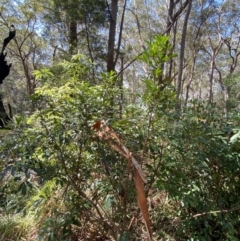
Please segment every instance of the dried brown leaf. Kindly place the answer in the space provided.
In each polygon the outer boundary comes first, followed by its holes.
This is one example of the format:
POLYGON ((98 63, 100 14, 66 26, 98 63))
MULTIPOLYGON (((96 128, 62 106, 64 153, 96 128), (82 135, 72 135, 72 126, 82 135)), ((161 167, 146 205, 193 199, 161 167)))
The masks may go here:
POLYGON ((98 121, 93 125, 93 129, 96 130, 98 135, 100 139, 102 139, 106 141, 110 147, 118 152, 129 161, 130 161, 134 168, 134 179, 135 185, 137 192, 137 196, 138 204, 140 208, 143 218, 147 231, 149 240, 151 241, 152 239, 152 234, 150 226, 150 222, 148 210, 147 200, 145 194, 144 187, 144 183, 146 183, 147 182, 144 174, 139 163, 138 162, 134 157, 130 151, 124 145, 122 141, 119 137, 113 130, 110 126, 106 125, 104 121, 98 121))
POLYGON ((134 167, 134 179, 135 185, 137 192, 137 196, 138 204, 140 208, 145 225, 147 230, 148 238, 151 241, 152 239, 152 234, 150 224, 150 222, 148 208, 147 200, 145 194, 144 187, 144 183, 140 175, 139 174, 138 170, 134 167))

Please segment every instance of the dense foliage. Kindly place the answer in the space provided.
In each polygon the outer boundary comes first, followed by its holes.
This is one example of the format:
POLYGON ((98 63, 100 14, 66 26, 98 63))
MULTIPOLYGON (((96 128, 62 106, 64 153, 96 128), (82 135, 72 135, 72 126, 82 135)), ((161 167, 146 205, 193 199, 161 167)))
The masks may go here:
MULTIPOLYGON (((131 180, 132 176, 131 169, 123 158, 113 151, 95 135, 92 126, 97 120, 106 119, 119 134, 133 153, 141 162, 149 181, 146 189, 149 199, 152 226, 156 239, 162 238, 170 240, 239 240, 239 173, 240 169, 239 150, 239 138, 233 136, 239 123, 239 115, 233 113, 231 119, 227 120, 222 119, 217 108, 202 102, 194 101, 180 114, 175 112, 175 92, 170 82, 160 89, 154 80, 160 71, 151 64, 151 58, 158 62, 157 67, 165 60, 154 49, 158 46, 167 48, 166 39, 158 37, 149 48, 149 52, 145 53, 148 58, 142 57, 143 61, 148 61, 151 67, 149 78, 143 80, 145 91, 141 98, 143 102, 136 106, 128 105, 119 119, 118 109, 111 105, 121 91, 116 87, 114 74, 100 76, 102 84, 90 86, 88 78, 92 65, 84 56, 73 56, 71 62, 65 61, 59 65, 58 77, 46 69, 35 72, 36 79, 43 83, 30 98, 36 109, 29 117, 16 117, 14 131, 1 140, 1 210, 11 216, 17 213, 21 219, 34 220, 35 227, 25 224, 33 229, 31 240, 82 240, 131 240, 144 239, 145 234, 141 230, 141 223, 136 202, 136 195, 131 180)), ((2 220, 0 227, 3 239, 12 238, 12 233, 8 231, 9 226, 2 220)), ((14 228, 20 227, 16 232, 19 239, 24 233, 24 228, 17 223, 14 228)))
MULTIPOLYGON (((0 101, 6 105, 12 105, 14 116, 6 128, 0 130, 0 240, 18 241, 22 240, 33 241, 117 240, 122 241, 149 240, 137 199, 138 193, 135 186, 135 173, 130 161, 132 155, 139 162, 147 180, 144 189, 148 202, 153 240, 231 240, 240 240, 240 181, 240 127, 239 104, 239 70, 238 61, 240 42, 238 34, 239 10, 237 4, 229 1, 212 1, 170 0, 165 6, 163 1, 102 1, 16 0, 13 4, 6 2, 0 9, 0 19, 5 27, 9 27, 11 21, 16 27, 16 36, 7 48, 8 56, 13 63, 9 77, 3 84, 0 101), (103 121, 118 135, 119 139, 131 152, 129 158, 118 152, 114 139, 101 138, 105 132, 97 132, 95 126, 103 121)), ((0 28, 2 34, 5 28, 0 28)))

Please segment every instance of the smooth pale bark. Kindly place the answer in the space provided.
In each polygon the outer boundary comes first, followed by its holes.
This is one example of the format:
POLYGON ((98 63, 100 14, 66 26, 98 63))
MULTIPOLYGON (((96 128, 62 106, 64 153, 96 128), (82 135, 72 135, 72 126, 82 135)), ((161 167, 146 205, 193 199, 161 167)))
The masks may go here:
MULTIPOLYGON (((175 22, 173 27, 173 31, 172 35, 173 35, 172 45, 172 49, 170 51, 170 55, 173 55, 174 53, 175 47, 176 49, 176 44, 177 30, 178 22, 175 22)), ((168 77, 171 78, 173 74, 174 70, 175 71, 174 67, 175 67, 173 58, 171 58, 169 62, 169 64, 168 77)), ((175 79, 174 80, 175 82, 175 79)))
POLYGON ((213 55, 210 62, 210 68, 209 83, 209 93, 208 102, 209 104, 213 102, 213 78, 215 66, 215 56, 213 55))
POLYGON ((219 52, 222 47, 222 43, 223 45, 221 38, 219 38, 219 40, 215 48, 213 45, 213 43, 209 35, 208 37, 211 49, 211 53, 209 53, 206 49, 205 51, 209 54, 210 58, 210 62, 209 77, 209 91, 208 102, 210 105, 213 101, 213 87, 214 71, 216 67, 216 65, 215 61, 217 56, 219 52))
MULTIPOLYGON (((123 72, 121 72, 119 86, 120 91, 121 89, 120 93, 119 100, 119 118, 122 119, 123 105, 123 72)), ((125 57, 121 56, 121 71, 124 67, 124 58, 125 57)))
MULTIPOLYGON (((239 38, 238 41, 235 45, 237 46, 231 46, 231 44, 229 40, 227 39, 223 39, 224 42, 227 47, 231 61, 229 72, 228 76, 231 76, 234 72, 237 66, 238 60, 238 58, 240 54, 239 48, 240 42, 239 38)), ((223 93, 224 105, 224 114, 225 118, 228 118, 228 113, 227 102, 229 98, 229 91, 228 87, 223 84, 222 76, 221 71, 217 68, 215 66, 215 68, 219 74, 219 82, 220 82, 223 93)))
MULTIPOLYGON (((227 47, 229 51, 229 55, 231 59, 231 63, 229 71, 229 76, 233 74, 237 66, 238 62, 238 58, 240 54, 239 48, 240 44, 240 39, 238 39, 238 41, 236 45, 236 47, 231 46, 229 42, 228 41, 224 41, 227 46, 227 47), (234 51, 234 55, 233 53, 234 51)), ((225 104, 224 113, 226 118, 228 118, 228 113, 227 102, 229 98, 229 88, 225 86, 222 85, 223 89, 223 93, 225 104)))
POLYGON ((186 87, 186 94, 184 107, 185 106, 186 108, 187 104, 189 97, 189 92, 191 85, 193 81, 193 76, 195 71, 196 59, 196 54, 195 52, 193 59, 191 69, 189 80, 189 81, 186 87))
POLYGON ((186 39, 187 31, 188 21, 192 6, 192 0, 190 0, 188 4, 187 11, 185 17, 182 31, 181 40, 180 47, 181 45, 179 60, 178 72, 177 85, 177 97, 179 100, 182 87, 182 79, 183 71, 184 59, 185 51, 186 39))
MULTIPOLYGON (((188 5, 190 0, 186 0, 182 3, 183 2, 179 0, 173 1, 175 0, 170 0, 168 6, 168 13, 167 24, 166 29, 164 33, 165 34, 170 36, 171 31, 173 30, 173 45, 172 43, 173 48, 171 52, 173 52, 173 51, 175 44, 176 37, 177 31, 177 22, 179 18, 185 9, 188 5), (178 6, 179 3, 179 8, 178 6)), ((170 60, 168 64, 168 70, 164 72, 169 74, 166 76, 165 77, 171 78, 174 61, 170 60)), ((159 85, 161 85, 163 81, 163 75, 159 77, 159 85)), ((165 68, 165 64, 163 63, 161 67, 163 69, 165 68)))
POLYGON ((226 39, 225 38, 224 42, 227 47, 228 51, 229 51, 229 55, 231 59, 231 62, 229 72, 230 76, 234 72, 237 66, 238 60, 238 58, 240 54, 240 52, 238 48, 239 48, 240 41, 239 39, 236 47, 231 46, 231 43, 226 39))
POLYGON ((215 70, 218 72, 219 76, 219 83, 220 83, 223 94, 224 106, 223 113, 224 111, 224 116, 227 120, 228 116, 227 103, 227 101, 229 98, 228 88, 226 86, 225 87, 223 83, 221 71, 215 66, 215 70))
MULTIPOLYGON (((92 51, 92 48, 89 36, 89 32, 90 32, 87 21, 85 21, 85 30, 86 34, 87 46, 90 58, 92 63, 94 63, 94 59, 92 51)), ((93 81, 95 84, 95 70, 96 69, 92 68, 92 75, 93 81)))
MULTIPOLYGON (((166 29, 164 34, 167 34, 165 35, 170 36, 171 30, 174 25, 176 22, 173 18, 174 8, 176 7, 176 3, 174 3, 174 0, 170 0, 169 2, 168 9, 168 13, 167 24, 166 29)), ((173 60, 171 59, 168 64, 168 68, 169 70, 168 72, 169 76, 167 77, 171 77, 172 68, 173 64, 173 60)), ((160 74, 158 82, 159 86, 161 86, 163 82, 163 74, 160 74)), ((165 66, 165 63, 162 63, 161 65, 161 69, 164 70, 165 66)), ((174 47, 174 46, 173 45, 171 52, 172 54, 174 47)), ((173 38, 175 41, 175 34, 173 38)), ((176 32, 176 31, 174 31, 174 35, 176 32)), ((176 30, 176 28, 174 29, 176 30)), ((167 54, 166 52, 165 54, 167 54)))

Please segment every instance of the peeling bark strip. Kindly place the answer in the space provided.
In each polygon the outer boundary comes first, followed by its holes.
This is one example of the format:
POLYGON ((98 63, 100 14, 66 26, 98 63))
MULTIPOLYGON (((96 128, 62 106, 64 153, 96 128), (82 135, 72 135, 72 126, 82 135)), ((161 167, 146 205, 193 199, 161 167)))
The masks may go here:
POLYGON ((107 143, 110 147, 118 152, 129 161, 132 163, 134 170, 134 178, 135 186, 137 193, 137 198, 139 207, 141 211, 144 222, 147 230, 148 238, 151 241, 152 241, 152 232, 150 226, 150 221, 147 202, 144 189, 144 183, 148 183, 147 182, 146 178, 142 170, 140 165, 129 150, 124 145, 122 141, 119 137, 110 126, 109 126, 103 121, 97 121, 92 127, 97 133, 100 139, 101 139, 107 142, 107 143))
POLYGON ((93 129, 96 130, 99 137, 107 142, 110 146, 112 148, 117 151, 123 156, 127 159, 131 161, 132 165, 136 168, 140 175, 143 182, 146 183, 147 183, 146 178, 142 170, 140 165, 137 161, 132 155, 132 154, 123 144, 121 140, 118 136, 112 129, 110 126, 106 125, 107 124, 103 121, 98 121, 93 125, 93 129))
POLYGON ((140 208, 147 231, 148 239, 151 241, 152 241, 152 234, 150 224, 150 220, 149 216, 147 200, 145 194, 144 187, 144 183, 138 171, 134 165, 134 179, 135 185, 137 192, 137 197, 138 205, 140 208))

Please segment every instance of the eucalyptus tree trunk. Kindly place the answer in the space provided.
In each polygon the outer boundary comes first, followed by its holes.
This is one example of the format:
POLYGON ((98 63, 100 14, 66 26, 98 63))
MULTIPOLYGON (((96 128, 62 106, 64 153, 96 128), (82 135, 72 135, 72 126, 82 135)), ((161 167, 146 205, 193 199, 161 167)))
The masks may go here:
POLYGON ((210 105, 213 101, 213 87, 214 75, 214 71, 216 68, 216 62, 215 64, 216 58, 222 46, 222 41, 219 37, 219 40, 215 48, 213 45, 213 43, 209 36, 209 41, 211 49, 211 53, 207 52, 210 56, 210 61, 209 78, 209 91, 208 102, 210 105))
POLYGON ((179 60, 178 73, 176 89, 177 91, 177 96, 178 102, 176 106, 176 109, 181 109, 180 99, 180 95, 182 88, 182 80, 183 70, 184 58, 185 50, 186 38, 188 21, 191 10, 192 4, 192 0, 189 0, 187 10, 185 17, 182 31, 181 42, 180 44, 181 46, 179 60))
POLYGON ((77 45, 78 40, 77 35, 77 22, 75 21, 70 21, 69 26, 69 52, 71 55, 75 53, 77 45))
POLYGON ((186 107, 188 102, 189 96, 189 92, 191 85, 193 81, 194 71, 195 73, 196 58, 196 53, 194 53, 194 55, 192 63, 191 70, 190 74, 189 81, 186 87, 186 94, 184 106, 186 107))
MULTIPOLYGON (((121 71, 119 86, 119 88, 121 92, 120 91, 119 102, 119 119, 122 119, 123 109, 123 71, 121 71)), ((124 56, 121 56, 121 70, 123 70, 124 66, 124 56)))
MULTIPOLYGON (((164 33, 165 34, 169 36, 170 36, 171 31, 173 28, 173 48, 174 48, 177 33, 176 28, 177 30, 177 23, 179 18, 182 14, 185 9, 188 5, 191 0, 186 0, 183 2, 182 0, 178 0, 174 1, 175 0, 170 0, 168 4, 168 15, 166 29, 164 33)), ((170 60, 168 64, 168 76, 164 76, 171 78, 172 74, 173 64, 174 64, 173 60, 170 60)), ((159 78, 159 85, 161 85, 163 80, 163 76, 162 74, 159 78)), ((163 63, 161 67, 163 69, 165 68, 165 64, 163 63)), ((173 53, 173 49, 172 50, 173 53)))
MULTIPOLYGON (((224 42, 227 47, 231 61, 228 77, 232 75, 234 72, 237 66, 238 62, 238 58, 240 55, 240 49, 239 51, 240 45, 240 40, 238 37, 238 39, 235 43, 235 47, 228 39, 224 39, 224 42)), ((222 77, 221 78, 221 73, 217 68, 217 70, 219 73, 220 83, 223 91, 224 105, 224 115, 227 120, 228 117, 228 109, 227 102, 229 99, 229 88, 223 84, 222 77)))
POLYGON ((215 66, 215 57, 214 54, 211 58, 210 65, 209 83, 209 91, 208 102, 210 105, 213 101, 213 78, 215 66))
MULTIPOLYGON (((168 4, 168 12, 167 23, 165 33, 168 37, 170 35, 171 31, 171 30, 175 25, 176 23, 174 19, 174 9, 176 5, 174 1, 175 0, 170 0, 168 4)), ((173 64, 173 60, 171 59, 170 59, 168 64, 169 66, 168 77, 171 77, 172 68, 173 64)), ((164 74, 160 75, 158 82, 159 82, 159 87, 162 84, 163 80, 163 75, 164 74)), ((176 28, 174 28, 174 36, 173 38, 175 43, 175 38, 176 28)), ((165 67, 165 63, 164 64, 163 62, 161 67, 163 71, 165 67)), ((174 50, 174 43, 172 47, 171 54, 174 50)))
POLYGON ((107 70, 108 72, 115 71, 115 67, 114 52, 115 43, 116 31, 116 24, 118 8, 118 0, 112 0, 111 3, 111 10, 109 6, 110 21, 109 34, 108 43, 108 47, 107 64, 107 70))

